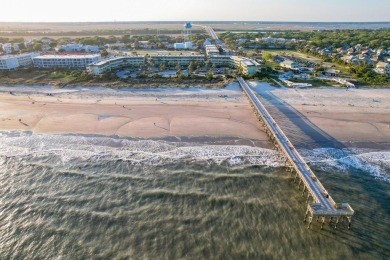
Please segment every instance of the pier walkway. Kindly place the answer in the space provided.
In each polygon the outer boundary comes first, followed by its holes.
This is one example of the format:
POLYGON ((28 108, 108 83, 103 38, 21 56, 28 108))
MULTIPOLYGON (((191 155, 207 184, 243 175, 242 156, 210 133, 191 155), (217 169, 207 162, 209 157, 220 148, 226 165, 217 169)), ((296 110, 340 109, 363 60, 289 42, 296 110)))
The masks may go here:
POLYGON ((322 229, 327 218, 329 218, 329 222, 335 221, 334 227, 337 228, 337 224, 344 221, 346 218, 348 221, 348 227, 350 230, 351 224, 351 219, 354 214, 354 211, 348 203, 336 203, 298 152, 259 99, 245 81, 241 77, 237 77, 240 85, 249 99, 257 115, 262 122, 266 132, 274 143, 275 148, 281 152, 286 159, 286 166, 290 169, 291 173, 294 177, 294 183, 297 178, 299 179, 299 189, 303 183, 303 189, 302 196, 307 190, 307 210, 304 219, 305 223, 308 217, 309 223, 308 228, 310 228, 313 218, 317 216, 317 222, 321 216, 322 220, 321 229, 322 229), (312 202, 308 203, 310 198, 312 198, 312 202))

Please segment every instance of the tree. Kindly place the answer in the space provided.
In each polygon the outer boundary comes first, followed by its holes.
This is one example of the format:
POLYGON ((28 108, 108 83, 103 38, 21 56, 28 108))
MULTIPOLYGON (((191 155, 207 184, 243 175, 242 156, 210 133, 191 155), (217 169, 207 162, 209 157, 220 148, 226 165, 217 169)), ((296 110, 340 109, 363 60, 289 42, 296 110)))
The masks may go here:
POLYGON ((196 66, 195 62, 191 61, 189 65, 188 66, 189 71, 191 71, 191 72, 195 70, 196 66))
POLYGON ((36 51, 41 51, 42 49, 42 44, 40 43, 35 43, 33 46, 33 50, 36 51))
POLYGON ((268 60, 266 61, 271 60, 275 57, 274 56, 272 53, 268 52, 264 52, 262 56, 264 60, 268 60))
POLYGON ((213 78, 213 73, 210 71, 206 73, 205 78, 208 80, 212 80, 213 78))

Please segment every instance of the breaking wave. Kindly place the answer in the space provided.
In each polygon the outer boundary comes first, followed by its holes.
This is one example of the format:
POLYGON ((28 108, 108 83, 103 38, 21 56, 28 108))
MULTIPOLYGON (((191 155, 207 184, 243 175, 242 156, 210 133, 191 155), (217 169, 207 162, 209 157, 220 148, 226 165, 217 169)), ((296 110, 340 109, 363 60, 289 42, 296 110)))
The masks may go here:
POLYGON ((390 151, 377 151, 369 149, 345 149, 323 148, 319 148, 311 150, 302 149, 300 151, 310 165, 318 166, 324 170, 328 170, 342 172, 346 173, 352 170, 358 170, 372 175, 377 179, 387 182, 390 182, 390 151))
MULTIPOLYGON (((97 162, 114 162, 120 160, 134 165, 161 166, 179 161, 187 161, 193 163, 213 163, 236 167, 252 165, 268 167, 282 167, 284 162, 276 151, 264 148, 242 145, 212 145, 199 142, 179 142, 160 140, 128 139, 111 137, 70 135, 36 135, 26 132, 0 132, 0 166, 9 157, 21 158, 22 162, 43 162, 64 169, 72 169, 73 164, 82 165, 86 164, 91 165, 97 162)), ((377 151, 366 149, 347 149, 322 148, 310 150, 302 149, 300 151, 310 165, 316 166, 328 171, 348 172, 354 169, 370 174, 381 181, 390 182, 390 151, 377 151)))

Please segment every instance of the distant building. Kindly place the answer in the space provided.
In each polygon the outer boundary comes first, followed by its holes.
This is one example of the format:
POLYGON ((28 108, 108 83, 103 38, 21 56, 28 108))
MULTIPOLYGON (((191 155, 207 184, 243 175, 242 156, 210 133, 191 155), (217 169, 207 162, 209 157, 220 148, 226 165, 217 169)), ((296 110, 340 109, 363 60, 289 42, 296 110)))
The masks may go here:
POLYGON ((15 51, 19 51, 20 49, 19 43, 14 43, 13 46, 13 50, 15 51))
POLYGON ((124 45, 126 44, 118 42, 116 43, 103 45, 107 48, 115 48, 122 49, 126 46, 124 45))
POLYGON ((33 64, 33 57, 35 57, 39 55, 38 53, 23 53, 25 54, 0 56, 0 70, 12 70, 17 69, 20 67, 25 67, 29 66, 33 64))
POLYGON ((220 53, 218 48, 214 45, 208 45, 205 47, 206 53, 209 56, 215 55, 219 55, 220 53))
POLYGON ((230 56, 222 55, 213 55, 209 57, 209 59, 210 63, 214 64, 219 67, 233 67, 233 65, 234 65, 230 56))
POLYGON ((241 69, 243 74, 246 75, 252 75, 257 71, 258 71, 260 65, 255 61, 251 59, 243 57, 237 56, 230 56, 230 57, 232 61, 232 65, 237 68, 241 69))
POLYGON ((333 77, 338 76, 339 72, 340 72, 339 70, 331 69, 326 69, 324 72, 325 75, 333 77))
POLYGON ((43 38, 42 37, 41 42, 45 44, 49 44, 53 41, 49 38, 43 38))
POLYGON ((299 64, 293 61, 289 60, 285 60, 281 62, 280 65, 283 68, 289 69, 293 71, 299 71, 300 69, 300 68, 299 64))
POLYGON ((66 68, 81 69, 85 68, 90 64, 97 62, 101 60, 101 54, 79 54, 77 55, 43 55, 35 57, 33 59, 34 66, 38 68, 66 68))
POLYGON ((349 56, 344 56, 340 59, 346 63, 351 64, 355 64, 359 62, 359 60, 356 56, 352 55, 347 55, 349 56))
POLYGON ((85 52, 90 53, 96 53, 100 51, 99 47, 95 45, 85 45, 84 48, 85 52))
POLYGON ((140 55, 135 55, 131 56, 126 56, 113 58, 99 61, 95 63, 89 65, 87 69, 88 72, 93 75, 101 75, 109 71, 122 68, 124 67, 139 66, 143 64, 145 64, 145 57, 140 55))
POLYGON ((384 74, 389 75, 390 73, 390 64, 385 62, 378 62, 376 66, 376 71, 381 74, 384 74))
POLYGON ((260 69, 260 64, 253 60, 248 58, 237 56, 215 55, 209 57, 209 61, 217 66, 226 67, 236 68, 240 68, 243 74, 248 75, 252 75, 257 71, 260 69))
POLYGON ((26 39, 25 38, 24 43, 25 48, 28 48, 32 46, 32 40, 26 39))
POLYGON ((192 49, 193 47, 192 43, 190 42, 187 42, 183 43, 176 43, 174 44, 174 48, 177 50, 188 49, 192 49))
POLYGON ((167 63, 178 64, 183 66, 188 65, 192 62, 196 62, 203 63, 205 62, 204 55, 152 55, 151 58, 153 63, 157 65, 163 64, 167 63))
POLYGON ((15 50, 13 50, 13 45, 10 43, 4 43, 3 45, 2 43, 2 48, 5 53, 11 53, 15 50))
POLYGON ((279 38, 267 37, 265 38, 256 38, 257 43, 258 42, 273 43, 284 43, 288 41, 290 41, 284 38, 279 38))
POLYGON ((204 49, 206 46, 212 45, 212 44, 209 39, 206 39, 203 44, 204 49))
POLYGON ((58 52, 62 51, 67 52, 83 52, 81 51, 90 52, 99 52, 99 47, 97 46, 87 45, 85 46, 81 44, 77 44, 71 43, 70 44, 62 45, 56 47, 55 50, 58 52))
POLYGON ((51 48, 49 45, 42 45, 41 48, 42 51, 45 52, 49 51, 51 48))

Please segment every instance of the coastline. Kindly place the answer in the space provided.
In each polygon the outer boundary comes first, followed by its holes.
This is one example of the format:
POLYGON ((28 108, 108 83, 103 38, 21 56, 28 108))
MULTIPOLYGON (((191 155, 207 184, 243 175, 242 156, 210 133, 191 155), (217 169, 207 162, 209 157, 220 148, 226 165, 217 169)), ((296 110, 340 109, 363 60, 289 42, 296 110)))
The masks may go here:
MULTIPOLYGON (((0 86, 0 131, 30 131, 37 134, 71 134, 117 136, 135 138, 173 138, 178 137, 203 138, 241 138, 247 140, 258 140, 265 143, 269 141, 243 93, 235 82, 224 88, 192 87, 187 86, 182 88, 171 87, 127 88, 108 88, 96 86, 83 86, 60 88, 54 88, 50 86, 0 86)), ((289 119, 279 122, 294 142, 308 143, 316 142, 324 146, 334 147, 339 143, 342 147, 386 149, 390 149, 390 120, 388 116, 390 109, 390 91, 386 89, 359 89, 346 91, 342 89, 308 89, 302 90, 274 88, 266 83, 250 81, 255 90, 263 97, 272 97, 275 116, 283 115, 289 119), (290 132, 291 127, 298 129, 298 131, 290 132), (323 136, 325 141, 320 140, 323 136)))

